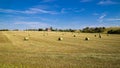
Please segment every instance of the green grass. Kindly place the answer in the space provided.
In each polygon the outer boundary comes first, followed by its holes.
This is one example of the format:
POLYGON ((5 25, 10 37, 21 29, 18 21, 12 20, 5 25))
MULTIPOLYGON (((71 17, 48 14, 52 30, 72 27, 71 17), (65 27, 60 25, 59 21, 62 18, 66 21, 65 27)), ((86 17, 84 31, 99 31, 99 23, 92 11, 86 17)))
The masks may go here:
POLYGON ((98 33, 97 35, 96 33, 97 37, 94 37, 95 33, 76 33, 73 34, 68 32, 64 33, 64 32, 37 32, 32 31, 28 32, 22 31, 9 31, 7 32, 0 32, 0 68, 120 68, 120 35, 118 35, 116 34, 107 36, 106 34, 102 34, 102 38, 98 38, 98 33), (30 35, 30 39, 28 41, 24 41, 24 37, 30 35), (58 41, 58 37, 63 37, 63 41, 58 41), (89 37, 90 39, 89 41, 85 41, 84 39, 85 37, 89 37), (77 36, 75 37, 73 37, 74 34, 77 36), (65 34, 63 36, 63 33, 65 34), (48 35, 46 34, 48 33, 48 35), (45 37, 44 35, 45 33, 45 37))

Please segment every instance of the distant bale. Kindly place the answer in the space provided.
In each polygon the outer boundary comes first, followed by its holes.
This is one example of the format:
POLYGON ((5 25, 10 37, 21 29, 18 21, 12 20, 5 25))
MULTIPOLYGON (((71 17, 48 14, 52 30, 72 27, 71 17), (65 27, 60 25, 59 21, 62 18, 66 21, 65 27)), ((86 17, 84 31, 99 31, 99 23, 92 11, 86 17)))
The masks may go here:
POLYGON ((29 40, 29 37, 24 37, 24 40, 27 41, 29 40))
POLYGON ((84 39, 88 41, 90 39, 88 37, 84 37, 86 38, 84 39))
POLYGON ((63 39, 64 38, 60 37, 59 36, 58 41, 62 41, 63 39))
POLYGON ((99 38, 102 38, 101 34, 100 36, 99 34, 99 38))
POLYGON ((76 35, 73 35, 73 37, 76 37, 76 35))
POLYGON ((95 38, 97 35, 94 35, 95 38))
POLYGON ((102 38, 101 34, 99 32, 99 38, 102 38))

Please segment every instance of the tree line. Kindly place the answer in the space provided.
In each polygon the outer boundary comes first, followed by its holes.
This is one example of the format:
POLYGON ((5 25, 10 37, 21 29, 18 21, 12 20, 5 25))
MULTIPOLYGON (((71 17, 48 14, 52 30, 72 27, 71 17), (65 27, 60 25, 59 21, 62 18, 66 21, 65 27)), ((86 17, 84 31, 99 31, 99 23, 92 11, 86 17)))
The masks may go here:
POLYGON ((82 32, 89 33, 101 33, 105 31, 107 29, 104 27, 93 27, 89 28, 91 27, 87 27, 83 29, 82 32))
POLYGON ((120 29, 116 29, 118 30, 110 30, 106 33, 111 34, 120 34, 120 29))
MULTIPOLYGON (((108 30, 104 27, 86 27, 82 29, 60 29, 49 27, 51 28, 44 28, 46 29, 41 28, 35 29, 26 29, 23 31, 53 31, 66 32, 76 32, 89 33, 101 33, 107 31, 108 34, 120 34, 120 29, 114 30, 115 29, 111 30, 108 30)), ((8 29, 0 29, 0 31, 11 31, 8 29)), ((15 29, 13 30, 12 31, 19 31, 19 29, 15 29)))

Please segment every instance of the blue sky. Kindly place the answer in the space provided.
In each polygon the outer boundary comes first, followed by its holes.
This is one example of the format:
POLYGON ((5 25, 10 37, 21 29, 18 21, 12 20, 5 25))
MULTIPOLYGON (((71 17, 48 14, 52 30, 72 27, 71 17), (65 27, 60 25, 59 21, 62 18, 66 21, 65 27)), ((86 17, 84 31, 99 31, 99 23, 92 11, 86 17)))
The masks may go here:
POLYGON ((6 28, 11 29, 20 29, 37 28, 44 28, 52 26, 53 28, 57 28, 70 29, 68 28, 77 29, 81 29, 88 26, 89 27, 100 27, 102 26, 107 27, 116 26, 120 26, 120 0, 0 0, 0 29, 6 28))

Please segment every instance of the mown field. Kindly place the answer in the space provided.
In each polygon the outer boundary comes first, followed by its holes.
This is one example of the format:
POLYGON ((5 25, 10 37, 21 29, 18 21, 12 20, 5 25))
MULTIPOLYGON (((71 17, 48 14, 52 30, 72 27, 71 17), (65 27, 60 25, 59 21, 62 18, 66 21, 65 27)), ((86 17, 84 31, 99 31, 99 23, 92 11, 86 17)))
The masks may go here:
POLYGON ((95 33, 81 33, 55 32, 46 32, 28 31, 7 31, 2 32, 1 30, 0 35, 0 68, 120 68, 120 35, 115 34, 107 36, 106 34, 101 34, 102 38, 99 38, 97 33, 97 37, 94 37, 95 33), (29 40, 27 41, 23 40, 25 39, 23 38, 27 36, 29 36, 29 40), (89 41, 85 41, 84 39, 85 37, 89 37, 90 39, 89 41), (58 37, 63 37, 63 39, 62 41, 58 41, 58 37), (76 37, 73 37, 73 35, 76 35, 76 37))

